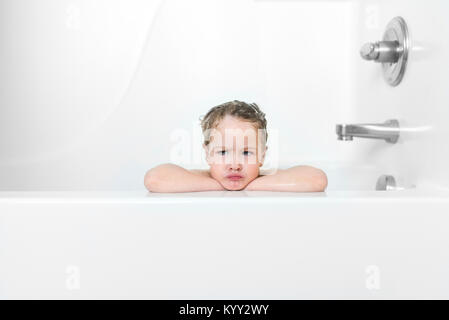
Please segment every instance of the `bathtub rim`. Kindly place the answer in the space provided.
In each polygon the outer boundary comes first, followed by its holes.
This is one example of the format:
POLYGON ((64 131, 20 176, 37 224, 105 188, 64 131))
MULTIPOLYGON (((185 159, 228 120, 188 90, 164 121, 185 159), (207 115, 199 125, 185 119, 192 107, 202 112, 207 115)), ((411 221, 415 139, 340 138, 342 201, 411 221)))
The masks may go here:
POLYGON ((428 200, 449 202, 449 190, 445 188, 431 187, 422 187, 401 190, 387 191, 351 191, 347 190, 341 191, 329 191, 313 193, 276 192, 268 191, 216 191, 181 193, 155 193, 144 190, 91 190, 69 191, 0 191, 0 204, 41 203, 127 203, 131 204, 174 203, 218 203, 240 202, 265 203, 291 203, 336 201, 340 202, 359 201, 405 201, 410 202, 428 200))

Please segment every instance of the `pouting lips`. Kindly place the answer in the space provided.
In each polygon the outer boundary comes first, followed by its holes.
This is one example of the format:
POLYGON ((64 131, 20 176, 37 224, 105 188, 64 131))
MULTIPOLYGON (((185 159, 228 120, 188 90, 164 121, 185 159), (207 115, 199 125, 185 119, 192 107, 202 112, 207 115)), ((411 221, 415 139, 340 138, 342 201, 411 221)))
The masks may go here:
POLYGON ((238 180, 244 177, 240 175, 229 175, 225 177, 228 179, 233 180, 238 180))

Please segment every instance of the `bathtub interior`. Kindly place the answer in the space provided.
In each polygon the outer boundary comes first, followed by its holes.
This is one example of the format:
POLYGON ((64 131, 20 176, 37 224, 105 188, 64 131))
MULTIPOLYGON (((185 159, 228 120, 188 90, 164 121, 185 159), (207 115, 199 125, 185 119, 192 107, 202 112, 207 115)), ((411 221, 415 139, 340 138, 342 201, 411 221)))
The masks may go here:
POLYGON ((449 73, 434 70, 449 70, 447 57, 449 46, 432 32, 431 25, 441 25, 440 35, 449 33, 448 22, 443 13, 449 8, 445 1, 435 1, 435 6, 426 6, 418 0, 373 1, 363 0, 315 1, 201 0, 71 1, 24 1, 2 0, 0 16, 5 32, 0 32, 0 151, 0 191, 36 191, 143 190, 143 175, 151 167, 168 161, 192 168, 205 168, 198 118, 213 106, 235 99, 258 103, 267 115, 269 136, 266 168, 305 164, 322 168, 329 175, 328 191, 345 190, 373 191, 378 177, 385 174, 394 175, 403 189, 428 185, 446 188, 449 174, 446 164, 449 156, 444 145, 449 132, 443 120, 449 117, 447 107, 449 92, 444 89, 449 73), (402 84, 396 88, 389 87, 383 80, 379 65, 361 60, 358 50, 364 42, 380 40, 385 25, 396 15, 403 15, 409 24, 413 44, 408 71, 402 84), (379 140, 336 141, 335 127, 336 123, 382 122, 393 118, 398 119, 405 128, 398 143, 391 145, 379 140), (437 80, 433 87, 426 84, 430 75, 437 80), (36 5, 43 14, 35 15, 36 5))

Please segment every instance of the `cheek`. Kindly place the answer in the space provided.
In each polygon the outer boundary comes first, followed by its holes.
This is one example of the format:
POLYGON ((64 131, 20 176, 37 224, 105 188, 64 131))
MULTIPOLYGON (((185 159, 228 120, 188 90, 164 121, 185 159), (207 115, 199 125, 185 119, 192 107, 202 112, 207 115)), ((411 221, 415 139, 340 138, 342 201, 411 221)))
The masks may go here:
POLYGON ((223 175, 223 173, 225 170, 225 168, 221 165, 213 164, 211 165, 210 166, 210 172, 211 176, 215 179, 220 180, 223 175))
POLYGON ((249 179, 253 179, 259 176, 259 165, 248 165, 246 169, 246 172, 249 179))

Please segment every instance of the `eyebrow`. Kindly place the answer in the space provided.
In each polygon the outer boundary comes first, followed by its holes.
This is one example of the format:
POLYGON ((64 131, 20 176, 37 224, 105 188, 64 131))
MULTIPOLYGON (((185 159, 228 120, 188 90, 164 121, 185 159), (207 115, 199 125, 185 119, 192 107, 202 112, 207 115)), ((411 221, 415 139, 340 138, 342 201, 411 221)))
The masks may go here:
MULTIPOLYGON (((256 150, 256 147, 245 147, 240 149, 244 149, 251 150, 249 149, 253 150, 256 150)), ((216 148, 221 149, 226 149, 226 147, 222 146, 216 146, 212 149, 218 149, 216 148)))

